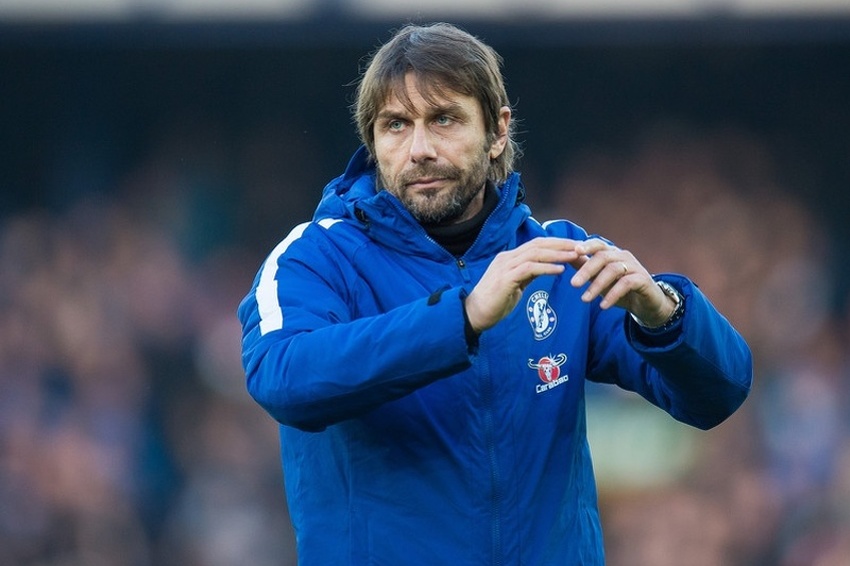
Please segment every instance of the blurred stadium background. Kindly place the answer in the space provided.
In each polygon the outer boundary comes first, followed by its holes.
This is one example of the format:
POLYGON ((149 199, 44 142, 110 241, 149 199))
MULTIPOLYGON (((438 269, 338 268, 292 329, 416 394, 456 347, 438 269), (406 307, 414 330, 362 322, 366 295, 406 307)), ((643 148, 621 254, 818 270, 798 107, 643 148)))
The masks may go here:
POLYGON ((590 425, 611 566, 845 566, 850 564, 850 313, 850 5, 844 0, 576 0, 476 1, 339 0, 1 0, 0 5, 0 563, 20 566, 179 565, 184 566, 283 565, 296 563, 281 483, 276 427, 244 393, 235 310, 264 256, 292 225, 309 217, 324 183, 340 172, 357 143, 347 110, 362 58, 405 21, 453 20, 501 51, 526 153, 520 166, 538 219, 567 217, 630 248, 654 271, 688 272, 746 335, 756 354, 756 390, 740 412, 712 432, 698 433, 612 388, 590 388, 590 425))

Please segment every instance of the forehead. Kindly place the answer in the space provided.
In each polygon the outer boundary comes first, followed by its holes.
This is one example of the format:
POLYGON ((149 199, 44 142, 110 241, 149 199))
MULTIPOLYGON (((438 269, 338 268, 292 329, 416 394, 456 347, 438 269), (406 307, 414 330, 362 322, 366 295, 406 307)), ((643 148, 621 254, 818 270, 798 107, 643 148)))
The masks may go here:
POLYGON ((470 114, 479 114, 480 110, 478 102, 474 97, 452 90, 433 78, 416 76, 412 73, 407 73, 402 80, 398 80, 388 86, 383 104, 379 109, 379 113, 407 113, 417 115, 422 115, 437 110, 453 109, 457 111, 464 111, 470 114))

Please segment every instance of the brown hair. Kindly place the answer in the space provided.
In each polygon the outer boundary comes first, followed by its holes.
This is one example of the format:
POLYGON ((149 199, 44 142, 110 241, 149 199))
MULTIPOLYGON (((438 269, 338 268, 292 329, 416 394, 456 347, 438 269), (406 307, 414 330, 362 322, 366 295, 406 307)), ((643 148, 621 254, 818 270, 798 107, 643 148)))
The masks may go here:
MULTIPOLYGON (((409 72, 413 73, 423 97, 428 101, 448 91, 474 97, 479 101, 483 112, 488 145, 498 136, 498 121, 501 108, 509 105, 501 71, 502 59, 493 49, 475 37, 450 24, 438 23, 427 26, 407 25, 401 29, 373 55, 357 86, 356 99, 352 109, 361 139, 374 158, 374 123, 382 106, 393 94, 405 105, 412 104, 405 89, 404 76, 409 72)), ((513 137, 513 120, 509 126, 508 141, 503 152, 490 163, 488 177, 496 183, 502 183, 513 170, 513 163, 519 152, 513 137)))

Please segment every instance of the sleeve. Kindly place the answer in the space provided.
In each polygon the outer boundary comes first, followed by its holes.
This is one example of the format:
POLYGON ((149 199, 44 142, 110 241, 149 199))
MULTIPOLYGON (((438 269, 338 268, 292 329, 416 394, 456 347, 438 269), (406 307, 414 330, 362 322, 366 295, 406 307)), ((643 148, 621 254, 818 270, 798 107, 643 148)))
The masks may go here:
POLYGON ((343 258, 315 235, 324 228, 313 224, 299 227, 273 251, 258 273, 252 289, 239 306, 238 315, 243 328, 242 355, 249 394, 278 422, 304 430, 319 431, 330 425, 365 413, 385 403, 402 397, 432 382, 458 373, 471 365, 471 355, 464 333, 463 292, 461 288, 448 289, 373 316, 355 317, 357 310, 350 303, 357 298, 347 284, 343 258))
POLYGON ((663 336, 649 336, 620 309, 597 310, 591 324, 592 335, 589 380, 616 384, 625 389, 636 392, 680 421, 702 429, 712 428, 727 418, 746 400, 752 385, 753 371, 752 354, 744 339, 716 309, 699 289, 685 277, 666 273, 660 277, 678 289, 685 299, 685 313, 679 323, 663 336))

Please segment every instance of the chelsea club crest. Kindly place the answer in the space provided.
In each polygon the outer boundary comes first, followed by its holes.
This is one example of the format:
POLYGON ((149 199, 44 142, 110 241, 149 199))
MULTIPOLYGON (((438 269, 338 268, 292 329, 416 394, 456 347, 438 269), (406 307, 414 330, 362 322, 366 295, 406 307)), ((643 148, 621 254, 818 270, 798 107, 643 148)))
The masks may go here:
POLYGON ((550 336, 556 327, 557 321, 557 315, 549 304, 549 294, 545 291, 541 290, 533 293, 527 301, 526 310, 527 317, 533 331, 535 340, 543 340, 550 336))

